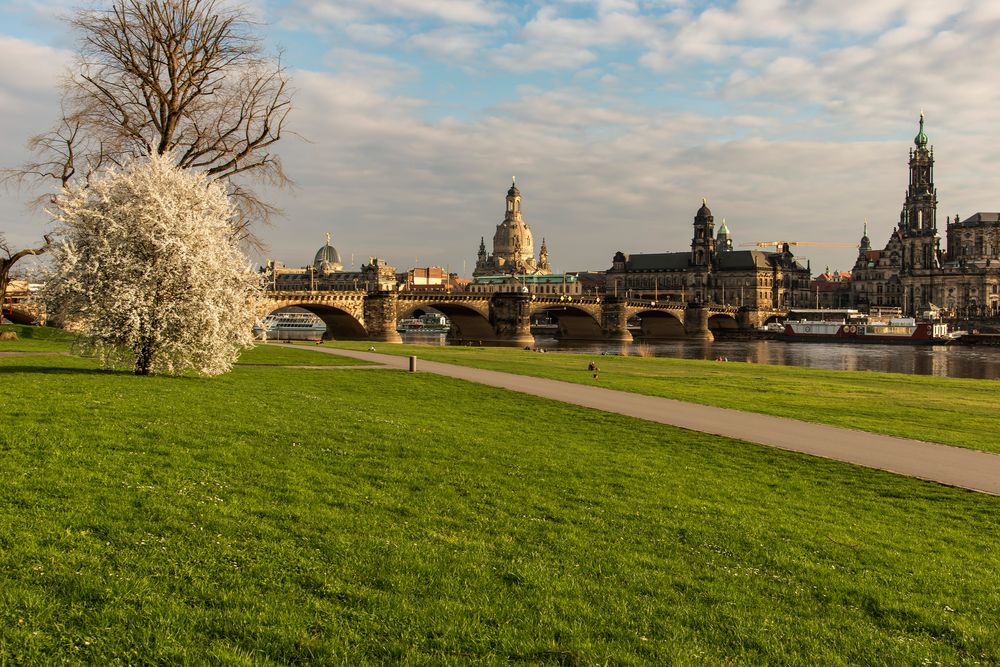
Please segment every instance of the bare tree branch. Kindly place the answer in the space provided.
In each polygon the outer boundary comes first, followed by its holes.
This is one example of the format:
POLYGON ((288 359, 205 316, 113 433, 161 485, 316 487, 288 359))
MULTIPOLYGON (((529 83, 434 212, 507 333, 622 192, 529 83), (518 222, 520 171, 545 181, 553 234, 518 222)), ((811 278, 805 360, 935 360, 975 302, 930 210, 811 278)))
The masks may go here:
POLYGON ((51 240, 49 235, 43 236, 45 243, 41 247, 35 248, 26 248, 19 251, 13 251, 4 236, 0 233, 0 310, 2 306, 10 280, 11 271, 14 265, 20 260, 28 256, 36 256, 42 254, 48 250, 51 244, 51 240))
POLYGON ((251 223, 269 218, 276 209, 259 200, 255 192, 234 180, 256 180, 281 186, 290 184, 272 147, 281 138, 292 104, 286 71, 279 58, 266 56, 254 25, 243 9, 230 9, 218 0, 113 0, 110 8, 79 11, 70 22, 80 37, 78 60, 64 87, 61 118, 55 128, 32 139, 29 144, 38 160, 0 174, 3 181, 54 181, 60 188, 73 182, 87 183, 93 174, 136 157, 170 153, 178 166, 202 171, 214 179, 225 181, 246 219, 233 222, 242 238, 252 238, 251 223))

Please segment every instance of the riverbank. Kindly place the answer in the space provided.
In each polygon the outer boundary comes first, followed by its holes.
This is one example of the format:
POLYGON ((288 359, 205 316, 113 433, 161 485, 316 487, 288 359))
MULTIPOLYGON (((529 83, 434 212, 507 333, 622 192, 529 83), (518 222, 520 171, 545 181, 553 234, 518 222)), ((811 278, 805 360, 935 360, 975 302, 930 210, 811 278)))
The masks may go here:
MULTIPOLYGON (((477 347, 443 347, 387 344, 377 346, 379 353, 416 356, 430 360, 572 382, 702 404, 736 409, 999 453, 1000 445, 994 429, 1000 412, 996 399, 1000 386, 996 381, 971 380, 883 373, 820 370, 756 364, 675 359, 548 353, 542 354, 518 349, 477 347), (589 362, 596 362, 601 370, 597 381, 588 369, 589 362)), ((342 341, 324 344, 329 347, 366 351, 371 344, 342 341)))
MULTIPOLYGON (((15 663, 86 662, 505 664, 511 662, 894 664, 1000 662, 996 520, 1000 499, 419 373, 342 369, 332 371, 240 366, 220 378, 162 378, 98 371, 90 359, 34 356, 0 360, 4 465, 0 470, 0 660, 15 663)), ((264 363, 272 348, 257 348, 255 363, 264 363)))

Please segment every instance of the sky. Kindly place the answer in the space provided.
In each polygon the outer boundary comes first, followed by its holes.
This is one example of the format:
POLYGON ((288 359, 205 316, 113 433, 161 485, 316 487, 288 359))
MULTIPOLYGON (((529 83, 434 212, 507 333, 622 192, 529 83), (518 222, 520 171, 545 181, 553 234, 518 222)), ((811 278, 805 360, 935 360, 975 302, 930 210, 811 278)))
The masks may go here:
MULTIPOLYGON (((468 277, 482 236, 489 246, 513 175, 522 193, 524 217, 537 242, 545 238, 555 271, 605 270, 617 250, 632 253, 688 250, 694 214, 705 196, 719 226, 724 217, 736 245, 770 241, 857 244, 867 218, 873 246, 883 247, 897 221, 908 179, 907 160, 922 109, 936 160, 940 233, 944 238, 945 216, 1000 210, 1000 170, 990 166, 1000 132, 1000 3, 995 0, 551 0, 254 0, 248 4, 271 51, 282 52, 295 92, 289 134, 277 147, 294 186, 265 193, 283 212, 271 226, 257 229, 268 247, 255 261, 273 258, 293 267, 308 264, 329 231, 345 265, 353 268, 378 255, 398 269, 437 264, 468 277)), ((27 139, 51 126, 58 116, 58 84, 72 62, 75 39, 64 20, 78 1, 0 0, 0 166, 16 166, 28 158, 27 139)), ((46 229, 48 216, 27 206, 37 191, 0 190, 0 228, 15 245, 35 244, 46 229)), ((827 267, 849 271, 857 252, 850 247, 804 247, 796 253, 818 273, 827 267)))

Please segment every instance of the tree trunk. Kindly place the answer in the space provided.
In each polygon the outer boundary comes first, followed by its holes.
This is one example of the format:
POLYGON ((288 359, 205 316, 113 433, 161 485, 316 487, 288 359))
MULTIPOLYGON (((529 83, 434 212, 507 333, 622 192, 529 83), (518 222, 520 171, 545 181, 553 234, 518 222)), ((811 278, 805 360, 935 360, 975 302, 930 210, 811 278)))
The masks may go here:
POLYGON ((42 247, 24 249, 16 253, 10 253, 9 248, 4 238, 0 238, 0 251, 6 252, 7 258, 0 257, 0 311, 2 311, 6 296, 7 289, 10 281, 10 272, 14 265, 21 259, 27 256, 37 256, 47 251, 51 243, 50 236, 47 234, 43 236, 45 243, 42 247))
POLYGON ((154 354, 154 345, 151 338, 145 338, 142 342, 138 351, 134 371, 134 375, 150 375, 154 354))
POLYGON ((9 279, 10 265, 0 259, 0 321, 2 321, 4 309, 6 305, 6 295, 9 279))

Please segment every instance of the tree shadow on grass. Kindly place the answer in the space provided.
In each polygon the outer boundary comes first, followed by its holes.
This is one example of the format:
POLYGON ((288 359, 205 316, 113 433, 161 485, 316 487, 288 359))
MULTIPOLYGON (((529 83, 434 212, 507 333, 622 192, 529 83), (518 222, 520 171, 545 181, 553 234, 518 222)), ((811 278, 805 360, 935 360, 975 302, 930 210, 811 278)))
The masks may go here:
POLYGON ((124 370, 112 370, 97 368, 56 367, 41 365, 0 365, 0 375, 17 373, 48 374, 94 375, 123 375, 132 376, 133 372, 124 370))

